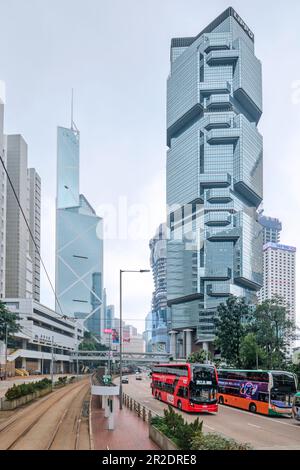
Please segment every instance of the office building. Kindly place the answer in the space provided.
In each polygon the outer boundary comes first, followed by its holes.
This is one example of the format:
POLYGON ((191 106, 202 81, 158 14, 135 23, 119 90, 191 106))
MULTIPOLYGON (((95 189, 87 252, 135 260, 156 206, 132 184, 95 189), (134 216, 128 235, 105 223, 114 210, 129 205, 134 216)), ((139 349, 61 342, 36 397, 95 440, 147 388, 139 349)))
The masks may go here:
POLYGON ((191 351, 201 348, 212 349, 215 337, 214 318, 217 307, 231 295, 244 298, 251 304, 258 302, 256 294, 262 285, 262 232, 258 220, 258 209, 263 199, 263 141, 257 127, 262 113, 262 75, 261 64, 255 55, 253 32, 233 8, 228 8, 195 37, 182 37, 171 39, 171 68, 167 86, 167 188, 168 226, 170 230, 170 238, 167 243, 167 273, 168 329, 170 336, 170 352, 175 357, 187 357, 191 351))
POLYGON ((153 351, 158 352, 167 352, 169 347, 169 342, 167 326, 167 277, 166 272, 167 260, 166 255, 167 251, 166 224, 161 224, 158 228, 156 234, 149 242, 150 254, 150 263, 152 271, 154 286, 154 290, 152 296, 151 319, 152 328, 151 339, 151 346, 153 351))
MULTIPOLYGON (((5 282, 6 260, 6 176, 5 171, 2 164, 0 166, 0 298, 5 297, 5 282)), ((4 135, 4 110, 5 96, 4 83, 0 81, 0 154, 3 161, 6 166, 6 138, 4 135)))
POLYGON ((143 338, 145 342, 145 351, 148 352, 152 352, 152 333, 153 329, 152 316, 152 312, 149 312, 146 317, 145 320, 145 329, 143 333, 143 338))
POLYGON ((33 282, 32 280, 33 297, 38 303, 40 300, 40 256, 41 224, 41 179, 40 177, 34 168, 28 169, 29 191, 29 223, 31 232, 34 238, 34 242, 30 236, 29 239, 29 253, 32 263, 32 274, 33 282))
POLYGON ((80 319, 86 329, 92 333, 96 340, 101 341, 103 335, 104 325, 103 300, 103 256, 102 219, 96 215, 95 211, 83 194, 79 194, 79 146, 80 134, 73 123, 71 129, 58 127, 57 140, 57 189, 56 212, 56 293, 59 300, 55 307, 58 312, 62 311, 68 317, 80 319))
MULTIPOLYGON (((54 373, 70 373, 76 371, 76 361, 75 354, 78 344, 83 340, 83 329, 74 320, 63 318, 56 312, 44 306, 32 299, 19 299, 3 299, 3 301, 11 312, 16 313, 19 318, 20 331, 14 334, 14 347, 8 349, 8 369, 9 375, 15 375, 15 369, 24 369, 31 373, 40 373, 49 374, 51 371, 52 345, 53 346, 54 368, 54 373)), ((5 348, 4 344, 0 342, 0 359, 1 369, 4 369, 5 357, 5 348)))
MULTIPOLYGON (((7 183, 6 229, 6 272, 5 289, 7 298, 31 298, 33 294, 33 277, 32 260, 29 253, 29 232, 24 219, 12 190, 11 185, 7 183)), ((7 170, 24 213, 28 221, 30 212, 29 203, 29 185, 27 171, 27 145, 24 139, 21 135, 7 135, 7 170)))
POLYGON ((260 214, 259 218, 259 222, 263 228, 263 241, 264 245, 270 242, 273 243, 280 243, 280 234, 282 230, 282 224, 279 219, 265 216, 260 214))
POLYGON ((106 308, 105 324, 105 328, 110 329, 114 328, 115 309, 114 305, 108 305, 106 308))
POLYGON ((296 320, 296 247, 273 243, 268 243, 264 245, 263 252, 264 274, 263 286, 258 295, 260 302, 271 299, 275 296, 283 298, 287 305, 290 319, 295 322, 296 320))

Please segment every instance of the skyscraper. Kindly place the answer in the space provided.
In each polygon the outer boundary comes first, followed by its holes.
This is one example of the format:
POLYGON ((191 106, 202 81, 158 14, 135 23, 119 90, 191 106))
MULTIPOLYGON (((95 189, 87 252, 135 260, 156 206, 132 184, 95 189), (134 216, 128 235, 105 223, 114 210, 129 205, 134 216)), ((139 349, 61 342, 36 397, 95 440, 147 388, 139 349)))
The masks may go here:
POLYGON ((258 295, 260 302, 272 299, 272 297, 277 296, 283 298, 287 305, 290 319, 295 322, 296 320, 296 248, 294 247, 270 242, 264 245, 263 252, 264 273, 263 286, 258 295))
POLYGON ((41 179, 40 177, 34 168, 28 169, 29 191, 29 223, 32 235, 34 236, 34 242, 30 236, 29 239, 29 254, 32 261, 33 293, 33 297, 38 303, 40 300, 40 255, 41 223, 41 179))
POLYGON ((158 229, 155 235, 149 242, 150 252, 150 263, 152 270, 154 286, 152 297, 151 317, 152 331, 152 350, 158 352, 164 352, 168 351, 168 346, 167 315, 167 283, 166 266, 167 262, 166 255, 167 253, 166 224, 161 224, 158 229))
POLYGON ((259 218, 259 222, 263 228, 263 243, 265 244, 270 242, 273 243, 280 243, 280 233, 282 230, 282 224, 279 219, 265 216, 260 214, 259 218))
POLYGON ((92 333, 97 340, 101 340, 104 327, 103 302, 103 256, 102 219, 96 215, 94 210, 85 197, 79 193, 79 132, 73 124, 70 129, 58 126, 57 145, 57 190, 56 231, 56 292, 60 305, 56 305, 56 310, 60 313, 60 307, 65 315, 76 318, 81 319, 86 329, 92 333))
MULTIPOLYGON (((31 298, 33 294, 32 261, 29 252, 29 232, 26 223, 17 203, 10 184, 7 184, 6 236, 6 279, 5 284, 6 298, 31 298)), ((7 135, 7 170, 27 220, 29 220, 29 188, 27 172, 27 145, 24 139, 21 135, 7 135)))
POLYGON ((263 163, 263 141, 257 128, 262 112, 262 83, 261 62, 255 57, 254 44, 254 34, 233 8, 228 8, 195 37, 173 38, 171 44, 171 69, 167 87, 167 194, 169 238, 167 245, 167 296, 169 311, 168 327, 170 335, 170 350, 174 356, 185 357, 196 347, 208 349, 214 338, 214 315, 219 304, 226 301, 230 294, 246 298, 249 303, 256 303, 256 293, 262 286, 262 231, 258 221, 257 207, 261 204, 263 195, 262 167, 263 163))
MULTIPOLYGON (((0 298, 5 297, 5 287, 6 253, 6 177, 4 169, 1 163, 0 168, 0 298)), ((6 166, 6 139, 4 135, 4 110, 5 96, 4 83, 0 81, 0 154, 3 161, 6 166)))
POLYGON ((114 305, 108 305, 106 308, 105 324, 105 328, 109 329, 113 329, 114 327, 115 309, 114 305))

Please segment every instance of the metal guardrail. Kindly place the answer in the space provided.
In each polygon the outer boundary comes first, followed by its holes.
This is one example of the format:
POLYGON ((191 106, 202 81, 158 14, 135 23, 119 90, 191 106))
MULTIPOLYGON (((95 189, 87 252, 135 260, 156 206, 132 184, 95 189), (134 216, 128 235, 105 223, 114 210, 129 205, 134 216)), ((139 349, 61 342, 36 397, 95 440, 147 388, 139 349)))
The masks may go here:
POLYGON ((122 401, 125 406, 131 411, 133 411, 138 417, 143 419, 144 423, 145 422, 151 423, 151 419, 155 416, 159 417, 163 416, 160 414, 155 412, 144 405, 143 405, 128 395, 124 393, 122 395, 122 401))

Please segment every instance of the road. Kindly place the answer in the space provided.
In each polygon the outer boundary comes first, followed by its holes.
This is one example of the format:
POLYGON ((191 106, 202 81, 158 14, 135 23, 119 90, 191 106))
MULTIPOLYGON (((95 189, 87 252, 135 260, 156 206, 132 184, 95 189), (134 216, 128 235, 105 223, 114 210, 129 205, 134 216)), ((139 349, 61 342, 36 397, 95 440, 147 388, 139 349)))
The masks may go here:
POLYGON ((81 412, 89 397, 90 383, 89 378, 85 378, 77 382, 59 389, 29 405, 16 411, 6 420, 1 422, 0 429, 0 450, 86 450, 90 448, 90 443, 88 423, 88 418, 81 412))
MULTIPOLYGON (((248 443, 255 449, 262 450, 300 450, 300 424, 289 418, 275 418, 254 414, 241 410, 220 405, 219 410, 217 414, 201 414, 201 420, 203 420, 203 428, 205 432, 217 432, 234 439, 239 442, 248 443)), ((135 376, 128 376, 129 380, 129 384, 123 384, 123 392, 150 409, 153 413, 162 414, 167 405, 153 398, 151 394, 150 384, 150 380, 144 373, 142 381, 135 380, 135 376)), ((185 419, 189 422, 193 421, 197 416, 182 412, 185 419)))

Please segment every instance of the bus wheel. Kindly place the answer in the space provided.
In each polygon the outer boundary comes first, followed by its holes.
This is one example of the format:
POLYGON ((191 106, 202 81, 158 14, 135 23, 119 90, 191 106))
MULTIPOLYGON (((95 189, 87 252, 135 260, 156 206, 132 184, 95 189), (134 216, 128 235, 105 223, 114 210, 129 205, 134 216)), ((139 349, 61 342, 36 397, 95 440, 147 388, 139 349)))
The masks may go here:
POLYGON ((179 410, 182 410, 182 404, 180 400, 177 402, 177 406, 179 410))
POLYGON ((256 413, 257 409, 255 404, 253 403, 251 403, 249 407, 249 411, 253 413, 256 413))
POLYGON ((161 394, 158 395, 158 400, 162 401, 161 400, 161 394))
POLYGON ((224 400, 223 396, 220 396, 218 402, 219 400, 219 404, 224 404, 224 400))

